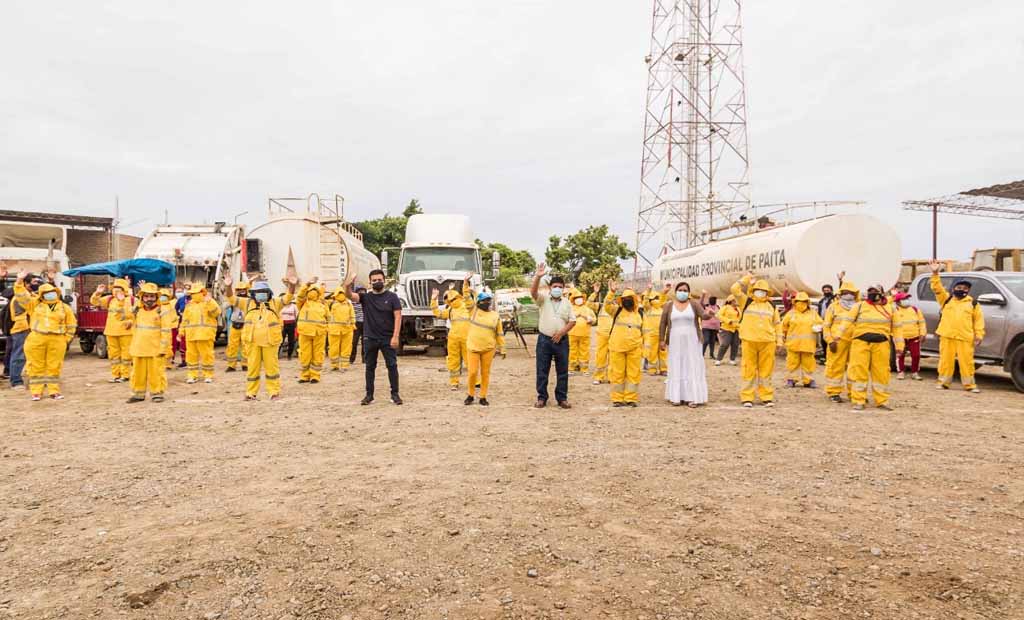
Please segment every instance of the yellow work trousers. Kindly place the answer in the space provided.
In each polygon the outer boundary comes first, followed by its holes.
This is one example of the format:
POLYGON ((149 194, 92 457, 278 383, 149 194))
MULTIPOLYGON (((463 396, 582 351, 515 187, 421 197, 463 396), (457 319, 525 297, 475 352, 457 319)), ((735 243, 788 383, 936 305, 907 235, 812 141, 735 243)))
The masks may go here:
POLYGON ((939 349, 938 380, 939 384, 948 387, 954 379, 955 364, 959 362, 961 381, 965 390, 970 390, 976 388, 974 357, 974 347, 973 342, 960 340, 944 337, 940 337, 939 349))
POLYGON ((849 365, 848 372, 851 385, 851 403, 862 405, 866 404, 869 377, 871 382, 876 406, 886 405, 889 399, 889 386, 891 375, 889 342, 870 343, 862 340, 854 339, 851 344, 849 365))
POLYGON ((570 349, 569 366, 569 371, 580 371, 585 372, 589 370, 590 347, 590 336, 589 333, 585 336, 568 336, 570 349))
POLYGON ((60 379, 68 341, 65 336, 53 334, 41 334, 33 332, 26 339, 24 345, 28 383, 32 395, 41 396, 46 388, 51 396, 60 393, 60 379))
POLYGON ((198 380, 201 374, 203 379, 212 379, 214 375, 214 340, 188 340, 186 346, 186 361, 188 374, 188 378, 194 380, 198 380))
POLYGON ((262 346, 250 345, 247 361, 247 381, 246 392, 247 396, 255 397, 259 391, 261 374, 265 380, 267 394, 275 396, 280 394, 281 385, 278 356, 278 346, 262 346))
POLYGON ((350 358, 353 341, 353 330, 346 330, 339 334, 328 334, 328 340, 329 356, 332 369, 348 368, 350 364, 350 358))
POLYGON ((480 387, 479 396, 482 400, 487 397, 489 385, 490 371, 495 354, 495 349, 481 352, 468 352, 467 367, 468 365, 468 377, 467 390, 469 396, 474 396, 476 389, 478 374, 480 387))
POLYGON ((814 356, 814 353, 804 352, 799 352, 788 350, 786 360, 787 379, 794 381, 805 386, 810 384, 813 380, 813 376, 816 364, 814 356))
POLYGON ((326 340, 326 334, 314 336, 307 336, 299 334, 299 343, 300 380, 307 381, 315 380, 320 381, 325 354, 326 340))
POLYGON ((847 372, 849 361, 851 341, 837 340, 834 354, 826 345, 825 390, 829 397, 840 395, 844 392, 849 396, 850 387, 847 381, 847 372))
POLYGON ((145 398, 147 391, 153 396, 163 396, 166 385, 166 372, 165 361, 163 357, 134 357, 130 382, 133 398, 145 398))
POLYGON ((105 336, 107 344, 107 354, 111 367, 111 377, 117 379, 129 379, 131 375, 132 359, 129 353, 132 338, 131 334, 122 336, 105 336))
POLYGON ((645 333, 644 340, 644 356, 647 361, 647 370, 648 374, 653 375, 667 374, 668 369, 667 354, 667 350, 661 350, 659 340, 659 332, 652 330, 645 333))
POLYGON ((606 383, 608 379, 609 349, 608 348, 609 335, 598 332, 596 339, 596 351, 594 380, 599 382, 606 383))
POLYGON ((242 343, 242 330, 229 326, 227 350, 226 348, 227 367, 233 369, 239 364, 246 367, 250 347, 250 343, 242 343))
POLYGON ((642 349, 638 348, 625 352, 610 351, 609 356, 609 369, 608 374, 611 385, 611 402, 632 403, 640 402, 638 392, 642 374, 642 349))
POLYGON ((755 398, 755 392, 762 402, 772 402, 774 397, 774 389, 772 385, 772 374, 774 369, 776 344, 772 342, 758 342, 742 341, 741 346, 742 363, 741 367, 742 385, 740 396, 741 402, 753 402, 755 398))
POLYGON ((447 341, 447 357, 446 364, 449 374, 449 384, 452 386, 458 386, 461 369, 464 362, 468 367, 467 341, 463 338, 457 338, 449 337, 447 341))

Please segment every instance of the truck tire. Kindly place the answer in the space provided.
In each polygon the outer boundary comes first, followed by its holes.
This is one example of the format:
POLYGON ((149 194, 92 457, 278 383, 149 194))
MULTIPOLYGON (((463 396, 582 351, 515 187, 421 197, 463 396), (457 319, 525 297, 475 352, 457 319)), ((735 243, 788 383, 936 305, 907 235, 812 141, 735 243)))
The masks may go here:
POLYGON ((1015 349, 1010 358, 1009 370, 1013 381, 1018 391, 1024 392, 1024 344, 1020 344, 1015 349))
POLYGON ((95 342, 93 338, 88 336, 82 336, 79 340, 80 349, 83 354, 87 355, 93 352, 95 347, 95 342))
POLYGON ((106 339, 104 335, 98 335, 95 340, 95 351, 97 356, 101 359, 107 359, 107 344, 106 339))

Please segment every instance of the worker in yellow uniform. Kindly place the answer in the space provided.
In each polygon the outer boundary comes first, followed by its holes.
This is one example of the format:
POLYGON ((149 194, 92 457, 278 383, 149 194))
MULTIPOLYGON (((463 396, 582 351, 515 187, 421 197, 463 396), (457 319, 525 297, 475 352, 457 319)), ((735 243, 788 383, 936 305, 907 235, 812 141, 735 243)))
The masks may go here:
POLYGON ((644 357, 647 362, 647 373, 652 376, 667 375, 668 354, 666 349, 662 349, 659 342, 661 318, 664 306, 668 299, 668 294, 672 286, 667 282, 664 289, 661 293, 655 293, 649 288, 643 298, 643 309, 644 357))
POLYGON ((244 327, 244 317, 248 310, 254 305, 249 295, 250 282, 243 281, 233 284, 231 277, 227 276, 224 280, 226 299, 229 305, 230 320, 228 326, 228 339, 226 351, 227 365, 226 372, 236 372, 236 366, 240 365, 244 372, 247 368, 248 351, 242 339, 242 331, 244 327))
POLYGON ((32 401, 41 401, 44 391, 48 391, 50 399, 62 400, 60 381, 64 359, 68 346, 76 335, 77 322, 73 309, 61 300, 60 290, 48 282, 40 285, 36 294, 30 294, 24 283, 25 274, 21 273, 14 286, 15 300, 25 310, 31 331, 24 342, 24 352, 26 359, 26 370, 32 401))
POLYGON ((475 305, 470 284, 471 274, 467 274, 464 280, 461 293, 454 288, 446 290, 443 298, 444 308, 439 307, 438 302, 439 293, 437 289, 433 290, 431 296, 431 308, 435 317, 449 322, 449 328, 446 345, 447 349, 447 357, 446 364, 449 374, 449 384, 452 391, 457 391, 459 387, 459 378, 463 365, 468 366, 467 340, 469 328, 469 317, 475 305))
POLYGON ((731 293, 736 298, 740 313, 739 335, 741 342, 742 364, 741 368, 742 384, 740 396, 743 407, 752 408, 756 393, 765 407, 774 407, 774 389, 772 383, 772 374, 774 370, 776 346, 781 348, 783 343, 778 311, 769 298, 771 287, 764 279, 755 279, 753 273, 749 273, 731 286, 731 293))
POLYGON ((490 405, 487 399, 491 366, 496 353, 504 358, 506 354, 502 321, 498 312, 492 310, 493 296, 490 292, 482 291, 477 297, 474 310, 470 316, 466 343, 468 355, 468 381, 467 386, 468 394, 464 402, 465 406, 473 404, 477 387, 479 387, 479 404, 483 406, 490 405))
POLYGON ((90 298, 90 304, 107 311, 104 334, 107 350, 107 356, 111 366, 111 384, 129 381, 131 370, 131 357, 129 352, 132 336, 132 317, 133 303, 131 299, 131 289, 127 279, 115 279, 108 294, 106 285, 100 284, 90 298))
POLYGON ((786 362, 787 376, 787 386, 792 388, 798 385, 808 388, 816 388, 813 376, 816 364, 814 356, 817 348, 818 335, 822 330, 822 317, 810 305, 810 296, 805 292, 800 292, 795 297, 792 309, 782 319, 782 331, 787 352, 786 362))
MULTIPOLYGON (((244 343, 248 344, 246 401, 256 401, 262 374, 270 400, 274 401, 279 398, 281 386, 278 353, 283 338, 281 312, 284 305, 281 297, 275 298, 268 284, 264 282, 256 282, 252 287, 250 294, 253 302, 246 312, 242 337, 244 343)), ((291 283, 288 292, 292 292, 291 283)))
POLYGON ((575 326, 568 332, 570 351, 569 356, 569 372, 581 372, 586 375, 589 370, 589 364, 591 345, 591 340, 590 336, 592 328, 597 322, 597 318, 593 310, 586 305, 587 297, 582 291, 576 290, 570 297, 573 312, 576 319, 575 326))
MULTIPOLYGON (((326 348, 328 308, 324 300, 324 289, 314 279, 302 286, 299 290, 297 300, 298 313, 297 328, 299 339, 300 383, 310 383, 315 384, 320 382, 326 348)), ((285 305, 291 303, 293 295, 290 290, 284 297, 285 305)))
POLYGON ((611 384, 611 399, 614 407, 636 407, 639 401, 638 392, 642 374, 643 340, 643 318, 640 299, 632 289, 624 289, 617 303, 607 302, 605 309, 612 318, 609 339, 609 380, 611 384))
MULTIPOLYGON (((171 289, 165 288, 159 288, 159 302, 162 314, 164 328, 173 331, 177 324, 177 316, 174 306, 174 297, 171 289)), ((166 370, 174 368, 173 358, 174 356, 172 339, 168 337, 167 344, 167 348, 164 354, 166 370)), ((166 372, 164 376, 166 382, 166 372)))
POLYGON ((614 301, 614 282, 608 282, 609 289, 603 301, 599 302, 600 286, 599 282, 593 285, 593 291, 588 300, 588 305, 597 315, 596 345, 595 358, 595 371, 593 377, 593 385, 608 383, 608 374, 609 356, 608 343, 612 319, 611 315, 606 311, 606 306, 614 301))
POLYGON ((195 384, 202 375, 204 383, 212 383, 214 375, 214 342, 216 337, 221 309, 215 300, 211 299, 202 283, 193 283, 188 290, 189 300, 183 312, 180 329, 184 331, 186 343, 186 360, 188 373, 187 384, 195 384))
POLYGON ((825 391, 831 402, 841 403, 843 392, 850 398, 850 384, 847 378, 850 353, 853 337, 853 330, 840 330, 853 319, 851 312, 860 299, 859 289, 851 282, 843 280, 840 285, 839 295, 828 307, 823 318, 823 337, 826 344, 825 391))
POLYGON ((735 296, 730 294, 716 315, 720 322, 720 334, 721 342, 715 366, 721 365, 727 350, 730 352, 730 365, 737 365, 735 360, 739 343, 739 333, 740 315, 735 296))
POLYGON ((355 327, 355 308, 346 294, 344 286, 339 286, 331 297, 328 313, 328 352, 332 371, 344 370, 349 367, 355 327))
POLYGON ((974 349, 985 338, 985 326, 984 315, 976 300, 970 296, 971 283, 965 279, 954 282, 952 295, 944 288, 939 275, 940 264, 933 260, 931 264, 932 273, 930 284, 940 308, 940 317, 936 333, 939 338, 939 356, 937 389, 948 389, 954 379, 955 365, 959 363, 962 384, 965 390, 974 393, 980 392, 975 380, 974 349))
POLYGON ((877 409, 892 411, 889 405, 889 385, 891 377, 889 339, 893 339, 898 356, 903 353, 904 341, 900 331, 896 329, 895 308, 877 287, 872 286, 867 289, 866 300, 857 303, 849 312, 850 320, 840 325, 838 332, 839 339, 848 331, 852 332, 848 373, 851 388, 851 400, 855 411, 863 410, 866 403, 869 378, 877 409))
POLYGON ((131 387, 132 393, 127 403, 144 402, 148 390, 153 402, 163 402, 166 383, 166 364, 165 357, 170 347, 170 327, 165 328, 164 312, 159 302, 159 289, 155 283, 144 283, 139 292, 140 302, 133 310, 133 334, 129 349, 132 359, 131 387))

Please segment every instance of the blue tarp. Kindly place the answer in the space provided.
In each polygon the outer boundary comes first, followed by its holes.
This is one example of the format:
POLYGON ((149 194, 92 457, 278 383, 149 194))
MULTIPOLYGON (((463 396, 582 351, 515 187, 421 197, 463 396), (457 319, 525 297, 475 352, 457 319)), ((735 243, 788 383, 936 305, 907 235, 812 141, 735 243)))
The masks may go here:
POLYGON ((141 258, 93 264, 71 269, 63 272, 65 276, 73 277, 79 275, 107 275, 115 277, 131 277, 133 284, 141 280, 155 283, 161 286, 169 286, 175 282, 175 267, 170 263, 156 259, 141 258))

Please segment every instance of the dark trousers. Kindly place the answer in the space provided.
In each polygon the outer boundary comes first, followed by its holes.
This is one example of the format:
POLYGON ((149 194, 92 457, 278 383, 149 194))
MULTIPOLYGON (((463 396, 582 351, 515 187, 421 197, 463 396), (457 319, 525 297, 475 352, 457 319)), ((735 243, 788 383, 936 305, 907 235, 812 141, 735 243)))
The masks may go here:
POLYGON ((6 338, 3 362, 3 368, 4 366, 3 375, 9 375, 11 367, 12 347, 10 335, 5 333, 4 335, 6 338))
POLYGON ((718 351, 717 361, 722 361, 728 348, 730 354, 730 360, 735 361, 740 340, 739 338, 738 331, 728 332, 730 331, 721 331, 722 337, 722 342, 718 351))
POLYGON ((897 353, 898 372, 905 372, 905 357, 908 352, 911 356, 911 365, 910 372, 915 373, 919 372, 921 355, 920 348, 921 342, 920 338, 913 338, 906 341, 906 347, 902 354, 897 353))
POLYGON ((716 353, 716 347, 718 335, 718 330, 703 328, 702 330, 703 336, 702 357, 707 350, 710 349, 710 358, 714 360, 716 353))
POLYGON ((898 371, 897 366, 896 353, 895 342, 891 337, 889 340, 890 357, 889 358, 890 372, 894 373, 898 371))
POLYGON ((283 324, 282 333, 283 338, 282 343, 282 347, 288 359, 291 359, 294 353, 296 345, 296 324, 293 322, 283 324))
MULTIPOLYGON (((363 329, 363 322, 356 322, 355 329, 353 333, 352 348, 349 363, 353 364, 355 361, 359 344, 362 339, 363 329)), ((365 357, 365 345, 362 349, 365 357)))
POLYGON ((399 395, 399 377, 396 351, 390 344, 390 339, 384 338, 363 338, 363 359, 365 367, 366 396, 372 399, 374 395, 375 373, 378 360, 378 352, 383 353, 387 370, 391 393, 393 397, 399 395))
POLYGON ((536 387, 538 400, 547 401, 549 397, 548 386, 551 362, 554 361, 557 376, 555 391, 556 402, 568 401, 569 352, 568 338, 564 337, 557 343, 544 334, 539 334, 536 347, 536 387))

